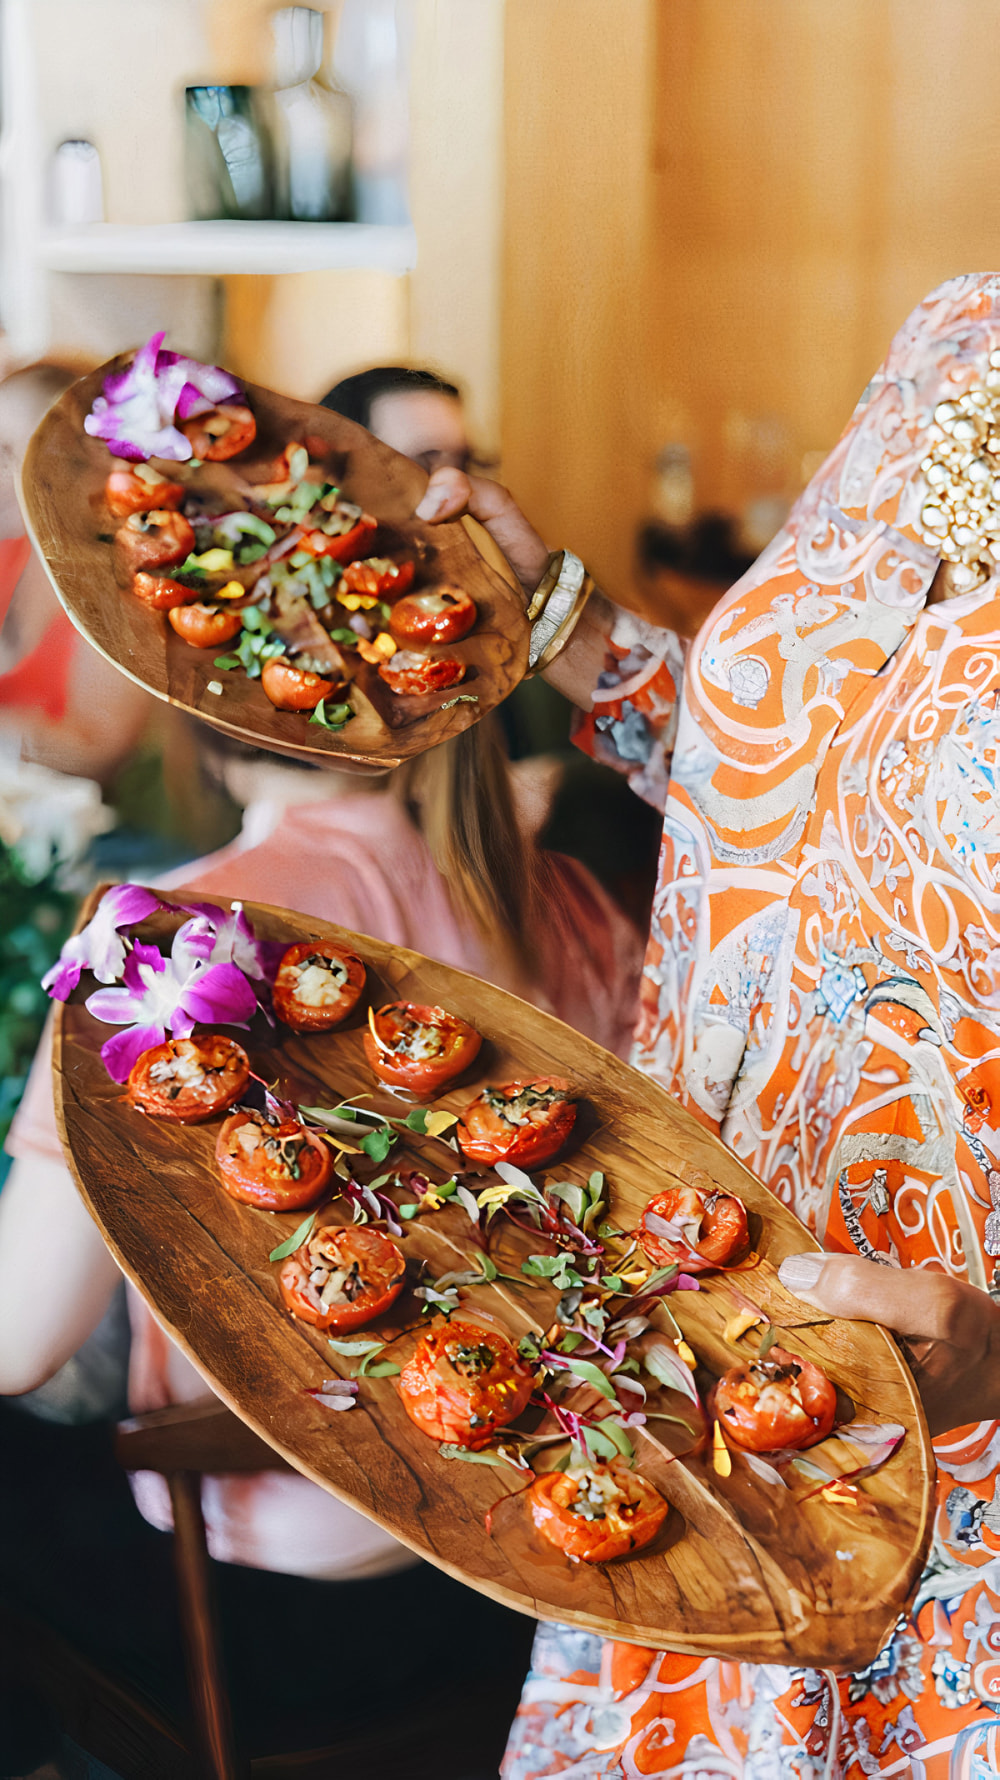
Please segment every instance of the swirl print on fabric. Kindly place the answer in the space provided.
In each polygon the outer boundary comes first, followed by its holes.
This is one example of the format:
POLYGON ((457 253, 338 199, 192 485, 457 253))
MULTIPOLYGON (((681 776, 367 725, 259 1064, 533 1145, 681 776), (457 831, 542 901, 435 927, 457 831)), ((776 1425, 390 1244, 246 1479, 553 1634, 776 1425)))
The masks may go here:
MULTIPOLYGON (((769 548, 708 619, 685 660, 676 638, 623 613, 616 620, 595 698, 576 739, 664 809, 664 830, 634 1059, 744 1160, 832 1251, 855 1252, 886 1266, 938 1270, 1000 1296, 1000 670, 1000 575, 994 572, 967 594, 927 604, 941 549, 923 519, 936 405, 991 387, 990 353, 1000 350, 1000 276, 958 277, 933 292, 905 323, 834 450, 769 548)), ((714 1780, 853 1780, 880 1774, 911 1780, 984 1780, 1000 1771, 1000 1424, 987 1422, 938 1439, 938 1502, 931 1556, 912 1610, 871 1667, 856 1676, 704 1661, 617 1645, 582 1649, 563 1629, 543 1628, 503 1769, 505 1780, 659 1775, 714 1780)))

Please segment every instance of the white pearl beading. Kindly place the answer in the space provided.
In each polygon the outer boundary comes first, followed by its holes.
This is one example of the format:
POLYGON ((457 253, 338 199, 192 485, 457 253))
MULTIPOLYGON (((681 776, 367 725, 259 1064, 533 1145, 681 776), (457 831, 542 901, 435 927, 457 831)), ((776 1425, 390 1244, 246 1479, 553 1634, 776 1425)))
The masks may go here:
POLYGON ((991 352, 985 388, 979 387, 937 405, 928 432, 929 452, 920 464, 929 490, 921 508, 920 524, 924 541, 954 566, 951 579, 955 592, 973 591, 1000 568, 1000 349, 991 352))

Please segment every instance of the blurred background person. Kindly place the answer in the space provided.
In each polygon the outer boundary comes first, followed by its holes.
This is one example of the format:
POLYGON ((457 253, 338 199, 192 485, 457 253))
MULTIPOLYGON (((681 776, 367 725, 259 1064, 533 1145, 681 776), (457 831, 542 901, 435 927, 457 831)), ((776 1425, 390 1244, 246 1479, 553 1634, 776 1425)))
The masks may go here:
MULTIPOLYGON (((654 883, 659 827, 650 812, 613 771, 585 757, 570 745, 573 714, 571 704, 539 675, 524 681, 483 724, 506 751, 520 821, 544 851, 559 853, 580 861, 640 930, 645 930, 654 883)), ((478 458, 470 443, 461 391, 457 385, 429 369, 386 365, 372 367, 343 379, 323 396, 322 405, 354 421, 430 472, 441 467, 486 470, 495 467, 478 458)), ((434 774, 433 758, 429 756, 421 772, 434 774)))

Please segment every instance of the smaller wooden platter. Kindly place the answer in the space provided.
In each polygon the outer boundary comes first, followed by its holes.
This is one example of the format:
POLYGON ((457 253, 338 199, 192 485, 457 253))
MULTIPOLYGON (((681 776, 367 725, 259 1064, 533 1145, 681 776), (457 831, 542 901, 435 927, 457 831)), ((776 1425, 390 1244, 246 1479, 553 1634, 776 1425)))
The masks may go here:
POLYGON ((83 424, 108 375, 122 371, 133 355, 123 354, 76 382, 48 411, 30 442, 21 471, 20 498, 27 526, 61 602, 78 630, 104 657, 148 691, 237 739, 293 757, 358 770, 384 770, 459 734, 497 706, 522 679, 527 665, 529 628, 517 579, 489 535, 471 519, 433 527, 413 518, 428 479, 421 468, 340 415, 254 385, 243 386, 257 421, 257 437, 247 451, 227 462, 200 466, 158 464, 170 477, 224 497, 224 506, 243 506, 247 484, 267 480, 271 465, 288 443, 308 438, 314 458, 325 444, 327 472, 350 498, 381 522, 368 555, 406 554, 417 560, 419 584, 451 583, 464 588, 478 604, 475 630, 445 651, 465 662, 464 681, 441 693, 400 698, 392 694, 374 667, 358 659, 350 699, 356 714, 340 731, 328 731, 302 714, 278 711, 267 699, 258 680, 215 666, 216 649, 198 649, 180 639, 161 612, 152 611, 116 581, 109 538, 121 522, 110 518, 102 494, 113 459, 105 443, 86 434, 83 424))

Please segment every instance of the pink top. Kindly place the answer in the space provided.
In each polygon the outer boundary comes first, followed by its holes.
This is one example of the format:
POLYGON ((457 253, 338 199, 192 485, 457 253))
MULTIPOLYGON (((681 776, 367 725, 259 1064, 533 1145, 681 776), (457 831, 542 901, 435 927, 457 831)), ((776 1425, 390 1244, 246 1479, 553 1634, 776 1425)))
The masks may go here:
MULTIPOLYGON (((69 676, 80 639, 66 614, 60 611, 53 619, 35 648, 0 677, 0 708, 34 710, 55 722, 65 715, 69 692, 69 676)), ((26 536, 0 539, 0 629, 4 623, 18 583, 31 555, 31 544, 26 536)))
MULTIPOLYGON (((626 1054, 634 1021, 642 952, 641 937, 582 865, 558 855, 547 855, 553 867, 550 897, 540 938, 541 980, 527 986, 488 953, 474 929, 457 916, 422 836, 390 793, 352 792, 315 804, 250 806, 239 838, 223 850, 172 875, 170 886, 196 887, 200 894, 276 904, 416 949, 523 995, 620 1054, 626 1054)), ((210 1551, 223 1561, 314 1577, 345 1579, 387 1573, 417 1560, 389 1535, 296 1473, 268 1473, 204 1478, 202 1496, 210 1551)), ((128 1397, 134 1414, 205 1397, 205 1382, 159 1327, 139 1294, 129 1288, 132 1335, 128 1397)), ((6 1147, 18 1158, 63 1159, 54 1121, 50 1081, 50 1047, 47 1039, 41 1047, 6 1147)), ((168 1531, 172 1525, 166 1480, 150 1472, 132 1478, 137 1505, 151 1524, 168 1531)))

